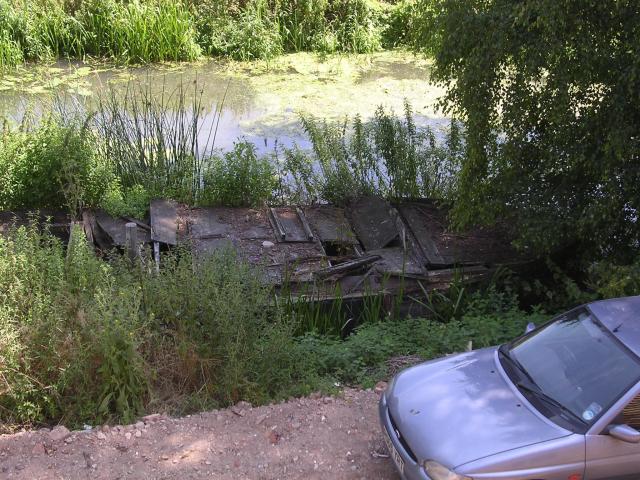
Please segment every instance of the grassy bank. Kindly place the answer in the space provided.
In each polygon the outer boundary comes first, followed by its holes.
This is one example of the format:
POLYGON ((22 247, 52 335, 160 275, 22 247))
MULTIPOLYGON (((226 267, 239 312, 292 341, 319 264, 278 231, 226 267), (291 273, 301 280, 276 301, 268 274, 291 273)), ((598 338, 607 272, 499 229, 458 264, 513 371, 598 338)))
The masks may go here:
POLYGON ((10 425, 57 422, 78 425, 110 421, 128 421, 145 412, 161 410, 178 413, 231 404, 241 399, 261 403, 319 390, 330 391, 335 382, 368 385, 387 374, 387 359, 399 355, 417 354, 426 358, 464 349, 471 338, 478 347, 500 342, 521 332, 526 322, 534 318, 519 311, 512 297, 490 292, 471 299, 464 315, 445 323, 422 320, 368 322, 345 340, 311 331, 297 337, 295 333, 306 319, 282 309, 271 288, 261 281, 261 274, 229 252, 195 263, 187 251, 166 257, 158 275, 150 268, 133 268, 123 259, 115 256, 108 262, 97 258, 78 231, 68 251, 49 233, 22 227, 0 240, 0 422, 10 425))
POLYGON ((408 15, 407 3, 392 4, 376 0, 251 0, 247 1, 229 0, 220 1, 206 0, 83 0, 79 1, 59 0, 0 0, 0 68, 13 66, 25 61, 48 61, 61 57, 79 58, 90 57, 104 57, 125 63, 195 60, 202 55, 225 56, 240 60, 269 59, 286 52, 309 51, 324 53, 344 52, 365 53, 399 45, 405 37, 403 19, 408 15))

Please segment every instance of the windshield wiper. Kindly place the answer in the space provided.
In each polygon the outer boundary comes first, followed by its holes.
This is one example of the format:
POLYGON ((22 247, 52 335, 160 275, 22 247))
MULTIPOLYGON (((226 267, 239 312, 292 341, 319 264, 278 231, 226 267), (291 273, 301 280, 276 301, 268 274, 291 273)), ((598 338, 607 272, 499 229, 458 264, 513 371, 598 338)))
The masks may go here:
POLYGON ((587 422, 578 415, 563 405, 555 399, 544 392, 535 384, 530 385, 519 381, 516 385, 519 389, 523 390, 533 395, 549 404, 554 406, 564 412, 568 414, 575 419, 579 421, 582 425, 587 425, 587 422))
POLYGON ((520 362, 514 357, 510 355, 507 344, 504 344, 499 347, 499 352, 516 370, 527 378, 533 385, 537 386, 535 382, 531 376, 520 362))

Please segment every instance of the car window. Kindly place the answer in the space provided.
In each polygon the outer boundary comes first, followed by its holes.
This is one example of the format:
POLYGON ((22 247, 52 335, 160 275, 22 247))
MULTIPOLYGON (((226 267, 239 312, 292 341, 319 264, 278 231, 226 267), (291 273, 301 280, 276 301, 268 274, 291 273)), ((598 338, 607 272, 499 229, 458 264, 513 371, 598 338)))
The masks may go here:
POLYGON ((585 309, 577 309, 560 317, 555 321, 514 342, 511 347, 511 353, 526 371, 531 380, 544 392, 579 417, 588 425, 596 421, 599 416, 608 410, 640 377, 640 364, 637 358, 625 350, 623 346, 585 309))
POLYGON ((623 413, 623 419, 624 423, 640 431, 640 395, 638 395, 624 408, 623 413))

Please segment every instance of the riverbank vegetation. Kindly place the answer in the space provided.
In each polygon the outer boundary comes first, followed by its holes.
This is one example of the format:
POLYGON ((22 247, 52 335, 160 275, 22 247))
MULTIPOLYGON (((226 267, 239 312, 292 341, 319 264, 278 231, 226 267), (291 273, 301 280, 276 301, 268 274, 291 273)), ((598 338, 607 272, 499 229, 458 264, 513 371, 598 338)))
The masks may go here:
MULTIPOLYGON (((502 341, 521 332, 528 320, 542 320, 544 315, 520 312, 514 298, 490 288, 483 296, 473 295, 459 318, 444 322, 414 319, 406 322, 382 317, 363 323, 346 341, 319 330, 300 332, 299 327, 305 320, 300 309, 293 313, 262 278, 260 269, 250 266, 229 251, 195 262, 187 250, 165 255, 160 273, 143 265, 132 268, 126 259, 114 256, 107 262, 97 257, 80 231, 76 231, 67 250, 57 238, 34 227, 21 227, 0 238, 0 413, 0 421, 8 425, 49 423, 62 421, 70 425, 94 424, 107 421, 130 421, 145 412, 161 410, 177 413, 229 405, 242 399, 261 403, 319 390, 330 391, 341 383, 369 385, 387 375, 387 359, 400 355, 420 355, 426 358, 464 349, 471 339, 478 348, 502 341)), ((345 323, 346 318, 335 318, 336 322, 345 323)))
POLYGON ((0 68, 13 66, 25 61, 49 61, 59 58, 105 57, 123 63, 140 63, 164 61, 193 61, 202 55, 231 57, 238 60, 269 59, 286 52, 312 51, 325 54, 337 52, 365 53, 402 44, 406 2, 397 4, 376 0, 251 0, 247 1, 229 0, 220 1, 206 0, 78 0, 0 0, 0 68))
POLYGON ((430 196, 453 206, 455 227, 506 224, 517 239, 517 245, 545 272, 525 278, 504 275, 473 293, 460 286, 413 300, 429 306, 432 318, 401 320, 372 295, 370 311, 351 334, 338 303, 324 316, 312 308, 295 308, 262 280, 262 273, 229 251, 196 263, 187 250, 168 253, 159 272, 149 265, 133 265, 115 253, 100 259, 76 231, 68 247, 35 226, 17 228, 0 237, 0 421, 15 425, 64 422, 75 424, 130 420, 144 412, 159 410, 182 413, 244 400, 266 402, 347 383, 367 386, 388 374, 393 357, 412 355, 428 358, 446 353, 503 342, 523 331, 524 325, 592 299, 639 294, 640 122, 637 114, 640 58, 636 47, 640 16, 633 1, 572 3, 543 0, 527 1, 420 0, 389 5, 361 0, 321 2, 253 1, 234 3, 87 0, 72 4, 54 0, 31 2, 0 0, 0 62, 5 65, 64 56, 98 55, 133 62, 167 59, 188 60, 203 54, 265 59, 286 51, 365 51, 405 43, 435 56, 434 77, 448 88, 441 106, 459 119, 444 133, 417 126, 409 105, 403 113, 380 109, 370 121, 355 117, 337 125, 306 115, 300 119, 313 148, 281 147, 266 157, 241 138, 228 153, 215 150, 215 125, 202 145, 202 107, 182 90, 175 95, 150 96, 133 88, 124 97, 104 96, 94 112, 62 117, 52 111, 19 126, 4 125, 0 142, 0 209, 63 209, 76 217, 84 207, 101 207, 116 215, 145 216, 150 197, 168 196, 192 205, 260 206, 273 201, 346 203, 353 195, 376 194, 391 199, 430 196))
POLYGON ((86 207, 102 208, 111 214, 145 217, 150 198, 169 197, 193 206, 260 206, 266 203, 304 203, 331 202, 340 206, 361 195, 378 195, 392 200, 429 197, 447 200, 454 196, 456 175, 464 145, 464 129, 454 120, 446 132, 434 132, 430 127, 417 127, 410 104, 401 115, 379 108, 371 121, 355 117, 338 126, 304 115, 300 120, 313 147, 310 152, 297 147, 281 147, 269 154, 258 154, 256 146, 240 138, 228 153, 215 149, 217 112, 213 118, 206 117, 197 85, 153 96, 148 88, 132 84, 124 94, 116 95, 113 91, 101 97, 94 112, 84 113, 66 111, 63 116, 55 107, 38 121, 27 116, 19 127, 6 124, 0 140, 0 210, 49 208, 63 209, 76 216, 86 207))

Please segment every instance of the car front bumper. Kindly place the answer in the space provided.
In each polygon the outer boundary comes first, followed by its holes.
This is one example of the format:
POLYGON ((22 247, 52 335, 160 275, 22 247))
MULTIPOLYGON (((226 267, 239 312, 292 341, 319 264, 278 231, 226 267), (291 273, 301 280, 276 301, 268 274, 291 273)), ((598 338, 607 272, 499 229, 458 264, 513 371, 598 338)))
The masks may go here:
POLYGON ((393 461, 403 480, 430 480, 419 463, 413 460, 401 443, 392 425, 386 400, 386 395, 382 393, 379 403, 379 415, 381 426, 383 430, 383 435, 386 435, 395 450, 399 455, 404 465, 401 472, 398 463, 393 458, 393 452, 389 452, 391 461, 393 461))

